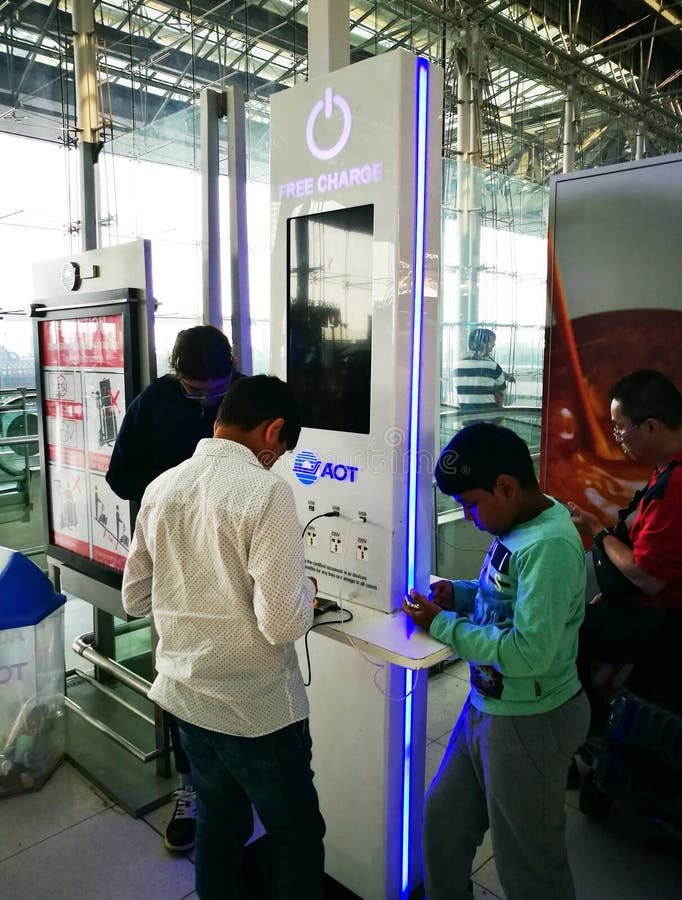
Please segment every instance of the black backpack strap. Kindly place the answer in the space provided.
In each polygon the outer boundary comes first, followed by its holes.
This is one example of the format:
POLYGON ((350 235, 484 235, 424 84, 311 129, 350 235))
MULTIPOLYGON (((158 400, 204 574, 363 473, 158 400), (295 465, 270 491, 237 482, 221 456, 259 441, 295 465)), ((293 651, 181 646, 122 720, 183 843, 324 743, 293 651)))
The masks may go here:
POLYGON ((617 517, 618 523, 616 527, 625 521, 630 514, 638 507, 641 501, 643 510, 654 499, 660 499, 664 496, 668 480, 674 468, 682 464, 681 460, 672 460, 663 471, 653 475, 644 487, 636 491, 627 507, 619 510, 617 517))

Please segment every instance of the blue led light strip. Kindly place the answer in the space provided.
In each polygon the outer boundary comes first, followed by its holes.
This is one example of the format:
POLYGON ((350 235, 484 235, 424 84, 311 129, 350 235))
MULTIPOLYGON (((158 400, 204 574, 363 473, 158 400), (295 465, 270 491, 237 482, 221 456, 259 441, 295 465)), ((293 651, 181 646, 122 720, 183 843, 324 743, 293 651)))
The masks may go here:
MULTIPOLYGON (((424 298, 424 270, 426 179, 427 122, 429 62, 420 56, 417 60, 416 124, 416 168, 414 273, 413 340, 412 349, 408 461, 407 536, 407 583, 408 589, 415 585, 417 511, 417 478, 422 321, 424 298)), ((401 900, 406 900, 409 888, 409 858, 412 728, 413 706, 411 693, 414 685, 413 671, 405 668, 405 695, 403 739, 403 789, 401 876, 401 900)))

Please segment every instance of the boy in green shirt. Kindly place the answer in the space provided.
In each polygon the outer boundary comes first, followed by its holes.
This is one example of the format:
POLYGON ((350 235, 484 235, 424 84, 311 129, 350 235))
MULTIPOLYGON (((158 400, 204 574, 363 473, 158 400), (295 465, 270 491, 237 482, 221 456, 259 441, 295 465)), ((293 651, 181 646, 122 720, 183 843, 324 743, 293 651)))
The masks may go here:
POLYGON ((465 517, 496 537, 489 549, 478 581, 438 581, 433 585, 428 599, 411 590, 411 605, 402 607, 415 623, 454 648, 470 665, 471 692, 456 724, 441 766, 425 798, 423 841, 424 879, 428 900, 463 900, 470 897, 471 864, 486 831, 490 827, 497 869, 507 900, 573 900, 575 893, 567 858, 565 798, 566 774, 572 755, 588 733, 589 707, 576 673, 578 630, 584 615, 585 553, 567 509, 540 490, 527 445, 511 430, 489 423, 475 423, 456 434, 441 455, 434 474, 440 490, 461 502, 465 517))

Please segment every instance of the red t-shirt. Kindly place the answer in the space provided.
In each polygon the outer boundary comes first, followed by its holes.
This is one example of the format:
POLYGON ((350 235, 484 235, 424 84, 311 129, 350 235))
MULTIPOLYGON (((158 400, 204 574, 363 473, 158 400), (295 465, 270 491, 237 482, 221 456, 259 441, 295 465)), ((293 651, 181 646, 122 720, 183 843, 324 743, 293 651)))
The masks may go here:
MULTIPOLYGON (((629 533, 633 545, 634 563, 648 574, 666 583, 665 588, 655 596, 641 594, 638 600, 642 605, 667 608, 682 607, 682 464, 671 468, 655 469, 652 478, 663 481, 661 490, 643 509, 641 502, 629 533)), ((672 459, 682 463, 682 452, 672 459)))

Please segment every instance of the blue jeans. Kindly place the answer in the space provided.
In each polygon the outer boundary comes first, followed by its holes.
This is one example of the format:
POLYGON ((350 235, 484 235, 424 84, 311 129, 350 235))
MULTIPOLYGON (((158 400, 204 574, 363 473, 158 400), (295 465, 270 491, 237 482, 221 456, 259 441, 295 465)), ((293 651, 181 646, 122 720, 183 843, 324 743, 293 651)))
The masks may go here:
POLYGON ((182 776, 189 776, 191 772, 190 762, 185 752, 184 752, 180 738, 177 719, 169 713, 164 711, 164 717, 170 733, 172 748, 172 755, 174 760, 176 772, 182 776))
POLYGON ((320 810, 311 767, 312 745, 307 718, 275 732, 255 738, 233 736, 204 729, 178 719, 183 746, 190 760, 197 794, 196 887, 200 900, 241 900, 246 897, 242 866, 243 848, 253 830, 252 803, 269 835, 276 875, 278 900, 323 900, 324 853, 323 840, 325 825, 320 810))

